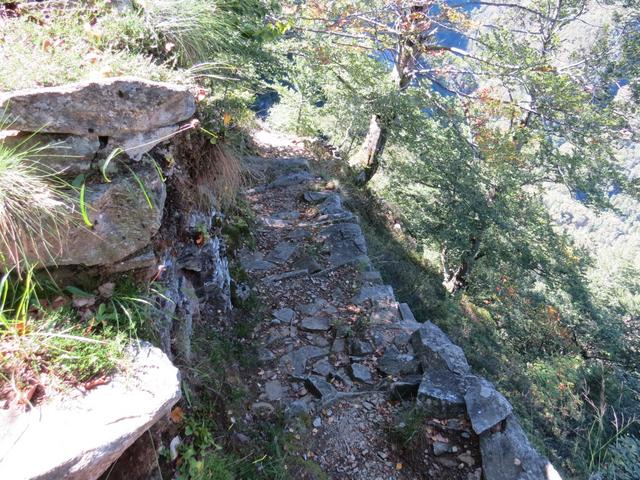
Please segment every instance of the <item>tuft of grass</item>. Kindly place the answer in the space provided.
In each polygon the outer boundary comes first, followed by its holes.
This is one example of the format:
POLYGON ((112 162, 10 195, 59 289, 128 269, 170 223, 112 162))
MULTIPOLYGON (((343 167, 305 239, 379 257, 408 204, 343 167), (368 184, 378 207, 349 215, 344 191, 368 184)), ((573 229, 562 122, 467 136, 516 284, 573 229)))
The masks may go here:
POLYGON ((182 164, 187 166, 187 176, 180 176, 177 181, 177 187, 182 194, 181 198, 185 210, 191 210, 195 208, 206 211, 210 210, 214 207, 230 208, 234 204, 243 181, 241 161, 221 145, 210 141, 210 137, 199 131, 190 131, 175 137, 173 157, 181 159, 182 164))
POLYGON ((250 0, 237 1, 187 0, 141 0, 139 3, 149 30, 157 33, 167 52, 173 51, 179 67, 189 67, 209 61, 222 55, 245 54, 251 53, 251 40, 257 40, 262 31, 261 17, 266 11, 260 1, 250 0))
POLYGON ((65 207, 67 198, 63 192, 65 184, 51 172, 47 171, 32 160, 46 147, 33 146, 23 149, 21 143, 10 148, 0 143, 0 270, 8 271, 14 269, 20 274, 22 270, 28 263, 52 259, 52 250, 58 242, 60 230, 70 222, 71 212, 65 207))
POLYGON ((155 305, 148 298, 151 294, 126 277, 115 283, 103 284, 98 294, 83 291, 74 287, 67 287, 67 292, 72 295, 73 301, 56 287, 36 280, 34 268, 30 268, 23 276, 22 281, 9 272, 0 278, 0 398, 15 402, 23 400, 28 391, 32 395, 35 388, 40 387, 55 391, 65 384, 76 384, 88 381, 97 376, 111 374, 120 366, 128 344, 136 341, 147 325, 147 321, 155 305))
POLYGON ((126 336, 110 328, 95 333, 78 321, 78 314, 68 306, 45 308, 38 298, 39 287, 34 276, 34 269, 30 268, 21 281, 9 273, 5 274, 0 281, 0 397, 27 405, 31 400, 36 388, 42 385, 44 375, 49 377, 48 384, 66 380, 75 383, 86 381, 98 374, 112 373, 123 355, 126 336))

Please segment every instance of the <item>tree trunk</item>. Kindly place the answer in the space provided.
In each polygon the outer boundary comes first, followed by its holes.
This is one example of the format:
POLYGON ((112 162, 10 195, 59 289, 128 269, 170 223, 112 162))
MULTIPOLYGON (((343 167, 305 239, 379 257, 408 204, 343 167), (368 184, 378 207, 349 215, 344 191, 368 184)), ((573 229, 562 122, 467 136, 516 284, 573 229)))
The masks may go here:
POLYGON ((470 239, 471 244, 470 249, 462 255, 459 266, 453 271, 448 270, 446 266, 446 248, 441 253, 441 261, 443 272, 443 280, 442 284, 449 294, 454 295, 458 292, 467 288, 468 284, 468 279, 475 263, 482 255, 480 252, 481 241, 477 236, 470 239))
POLYGON ((381 155, 384 151, 388 136, 388 128, 384 123, 380 115, 374 114, 371 118, 368 133, 362 146, 363 164, 364 169, 359 178, 360 182, 366 184, 375 174, 379 168, 381 155))

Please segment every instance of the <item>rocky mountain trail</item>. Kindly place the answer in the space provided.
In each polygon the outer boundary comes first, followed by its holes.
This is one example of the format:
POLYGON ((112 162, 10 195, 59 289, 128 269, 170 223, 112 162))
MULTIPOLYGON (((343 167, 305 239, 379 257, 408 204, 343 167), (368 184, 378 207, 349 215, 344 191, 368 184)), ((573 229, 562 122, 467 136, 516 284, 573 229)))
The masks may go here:
MULTIPOLYGON (((409 337, 419 326, 406 305, 400 306, 395 299, 392 287, 384 284, 368 258, 365 239, 354 215, 343 209, 341 195, 308 169, 308 162, 301 160, 299 149, 292 155, 281 147, 263 150, 264 157, 251 157, 250 166, 268 174, 262 177, 265 182, 247 191, 246 196, 259 224, 255 232, 256 247, 254 251, 244 250, 240 257, 243 267, 254 281, 254 290, 269 315, 257 326, 254 337, 258 345, 261 366, 252 380, 260 393, 251 410, 256 416, 273 415, 278 407, 283 410, 290 429, 300 441, 302 459, 317 463, 331 479, 413 479, 418 478, 479 479, 481 474, 478 438, 463 414, 442 419, 424 418, 424 426, 406 427, 400 419, 413 408, 421 378, 421 367, 409 337), (394 432, 416 428, 409 434, 421 437, 420 451, 412 451, 414 438, 394 441, 394 432)), ((306 471, 295 478, 320 478, 306 471)))

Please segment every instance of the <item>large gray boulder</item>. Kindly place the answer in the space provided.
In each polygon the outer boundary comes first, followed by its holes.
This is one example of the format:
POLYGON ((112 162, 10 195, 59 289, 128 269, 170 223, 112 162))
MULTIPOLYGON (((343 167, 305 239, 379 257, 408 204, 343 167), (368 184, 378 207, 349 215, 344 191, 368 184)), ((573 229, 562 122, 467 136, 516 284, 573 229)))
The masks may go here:
MULTIPOLYGON (((152 166, 141 166, 137 171, 137 177, 144 187, 144 192, 136 179, 129 175, 114 177, 111 183, 87 184, 85 196, 85 209, 93 227, 87 227, 82 219, 77 198, 78 192, 69 192, 69 205, 71 220, 65 224, 53 225, 47 229, 47 237, 37 241, 25 241, 25 256, 43 267, 74 265, 89 266, 115 266, 150 244, 152 238, 160 229, 167 189, 152 166), (151 202, 152 206, 148 204, 145 192, 151 202)), ((4 266, 0 263, 0 269, 4 266)))
POLYGON ((78 205, 75 205, 74 219, 69 225, 50 230, 50 238, 45 239, 49 246, 49 255, 40 255, 41 266, 81 265, 86 266, 111 265, 121 261, 149 245, 153 236, 158 232, 161 224, 166 196, 166 187, 152 166, 142 166, 136 170, 137 177, 144 186, 144 191, 135 179, 130 175, 122 175, 113 178, 111 183, 99 183, 87 185, 85 196, 86 212, 93 226, 89 228, 84 224, 80 214, 78 205), (154 207, 148 204, 145 192, 154 207))
POLYGON ((502 421, 512 412, 512 406, 501 393, 499 393, 491 383, 484 378, 473 376, 469 376, 465 379, 467 388, 464 397, 467 408, 468 415, 472 423, 472 427, 476 434, 480 434, 502 421))
POLYGON ((421 327, 412 334, 411 341, 414 351, 420 360, 425 371, 432 369, 446 369, 453 373, 464 375, 470 372, 470 367, 462 350, 459 346, 455 345, 441 329, 431 322, 425 322, 421 327))
POLYGON ((152 130, 184 121, 192 117, 195 112, 195 99, 187 88, 171 84, 153 82, 133 77, 114 78, 70 84, 57 87, 43 88, 6 93, 0 95, 0 111, 7 111, 12 129, 29 132, 46 132, 82 135, 111 136, 152 130))
POLYGON ((455 416, 464 414, 466 410, 464 398, 464 391, 465 387, 464 378, 446 369, 432 369, 425 372, 423 376, 418 389, 417 398, 419 402, 428 414, 438 418, 450 418, 455 416))
POLYGON ((84 394, 76 392, 37 406, 29 412, 0 411, 0 478, 16 480, 38 479, 43 480, 65 479, 72 480, 92 480, 98 478, 131 445, 154 424, 167 414, 180 397, 180 381, 178 371, 160 350, 147 344, 143 344, 132 352, 129 369, 115 376, 110 382, 84 394))
POLYGON ((480 435, 480 444, 484 477, 487 480, 561 480, 560 476, 551 463, 534 449, 529 442, 522 428, 513 416, 509 414, 504 423, 504 429, 494 433, 487 431, 480 435))

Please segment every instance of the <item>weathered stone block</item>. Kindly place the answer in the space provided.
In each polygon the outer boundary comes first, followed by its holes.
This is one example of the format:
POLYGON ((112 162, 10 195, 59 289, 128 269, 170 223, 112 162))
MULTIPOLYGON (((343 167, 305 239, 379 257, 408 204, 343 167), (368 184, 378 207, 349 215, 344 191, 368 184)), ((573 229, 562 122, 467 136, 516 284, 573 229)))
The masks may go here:
POLYGON ((0 111, 8 111, 12 129, 30 132, 36 131, 82 135, 111 136, 147 131, 181 122, 192 117, 195 112, 195 99, 186 87, 163 83, 154 82, 132 77, 119 77, 101 80, 76 83, 61 86, 18 91, 0 95, 0 111))
POLYGON ((411 341, 413 347, 416 354, 421 361, 424 370, 427 371, 431 369, 440 369, 444 368, 461 375, 469 373, 470 369, 465 356, 461 348, 451 342, 451 341, 443 331, 434 324, 430 322, 425 322, 421 327, 412 334, 411 341))
POLYGON ((36 407, 28 412, 0 411, 0 426, 3 433, 0 439, 0 479, 52 479, 95 480, 131 445, 147 430, 169 412, 171 408, 180 398, 180 383, 178 371, 160 350, 143 343, 133 355, 129 370, 125 373, 115 376, 109 384, 101 386, 83 395, 75 394, 66 395, 36 407))
POLYGON ((504 430, 496 432, 486 431, 480 435, 480 444, 484 477, 488 480, 561 480, 560 476, 551 463, 534 449, 529 442, 522 428, 513 416, 509 415, 506 419, 504 430))

